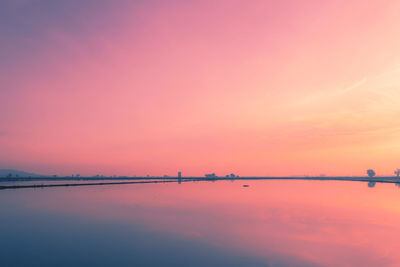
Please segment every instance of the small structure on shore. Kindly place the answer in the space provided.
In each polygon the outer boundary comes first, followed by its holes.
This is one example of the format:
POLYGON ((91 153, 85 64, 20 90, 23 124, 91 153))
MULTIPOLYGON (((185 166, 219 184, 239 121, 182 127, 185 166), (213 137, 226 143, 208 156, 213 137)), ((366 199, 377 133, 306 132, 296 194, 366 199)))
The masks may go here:
POLYGON ((394 173, 398 178, 400 175, 400 169, 398 169, 394 171, 394 173))
POLYGON ((181 184, 182 182, 182 177, 181 172, 178 172, 178 184, 181 184))

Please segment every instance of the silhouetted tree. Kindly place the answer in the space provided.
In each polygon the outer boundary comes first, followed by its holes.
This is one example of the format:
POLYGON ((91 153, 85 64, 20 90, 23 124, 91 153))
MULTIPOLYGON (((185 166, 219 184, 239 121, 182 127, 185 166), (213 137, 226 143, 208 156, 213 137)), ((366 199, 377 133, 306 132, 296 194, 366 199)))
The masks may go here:
POLYGON ((368 176, 372 178, 373 177, 376 175, 375 171, 372 169, 371 169, 367 170, 367 172, 368 176))

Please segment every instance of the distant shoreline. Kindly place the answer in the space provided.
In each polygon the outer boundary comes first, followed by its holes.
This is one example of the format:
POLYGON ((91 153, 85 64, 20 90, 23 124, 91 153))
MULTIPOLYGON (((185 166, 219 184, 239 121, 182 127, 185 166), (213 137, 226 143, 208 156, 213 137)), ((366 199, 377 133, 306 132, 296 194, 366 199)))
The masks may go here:
POLYGON ((144 184, 149 183, 160 183, 183 182, 206 181, 222 181, 227 180, 231 181, 268 180, 287 180, 332 181, 351 181, 366 182, 389 183, 400 183, 400 178, 396 177, 351 177, 347 176, 341 177, 342 176, 332 177, 321 177, 316 177, 238 177, 232 178, 218 177, 214 178, 194 177, 180 177, 182 178, 174 177, 118 177, 114 178, 106 177, 36 177, 32 178, 24 177, 10 177, 0 178, 0 190, 7 189, 32 188, 55 187, 79 186, 100 185, 144 184), (40 181, 101 181, 103 182, 81 183, 46 184, 36 184, 26 185, 22 184, 18 185, 1 185, 2 182, 26 182, 28 181, 36 182, 40 181))

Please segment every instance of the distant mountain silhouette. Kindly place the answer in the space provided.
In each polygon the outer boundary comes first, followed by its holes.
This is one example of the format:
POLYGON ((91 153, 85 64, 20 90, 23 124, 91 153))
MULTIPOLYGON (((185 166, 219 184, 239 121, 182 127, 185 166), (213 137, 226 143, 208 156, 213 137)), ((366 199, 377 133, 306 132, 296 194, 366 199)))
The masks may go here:
POLYGON ((10 173, 12 176, 13 177, 40 177, 38 176, 42 177, 46 175, 43 175, 32 173, 16 170, 10 169, 0 169, 0 177, 7 177, 10 173))

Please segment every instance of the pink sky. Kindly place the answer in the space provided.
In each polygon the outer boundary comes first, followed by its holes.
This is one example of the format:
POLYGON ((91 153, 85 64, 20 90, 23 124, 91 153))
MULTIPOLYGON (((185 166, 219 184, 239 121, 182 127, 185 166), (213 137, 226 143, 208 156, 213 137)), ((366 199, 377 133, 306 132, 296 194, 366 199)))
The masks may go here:
POLYGON ((366 168, 374 168, 379 175, 392 174, 394 169, 400 166, 400 45, 400 3, 395 1, 194 1, 114 1, 49 3, 45 1, 6 1, 0 5, 0 47, 0 114, 0 168, 12 168, 48 174, 60 174, 175 175, 179 170, 185 175, 202 175, 211 171, 221 176, 232 172, 242 175, 364 175, 366 168))

